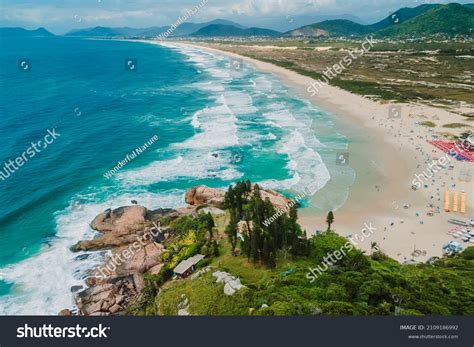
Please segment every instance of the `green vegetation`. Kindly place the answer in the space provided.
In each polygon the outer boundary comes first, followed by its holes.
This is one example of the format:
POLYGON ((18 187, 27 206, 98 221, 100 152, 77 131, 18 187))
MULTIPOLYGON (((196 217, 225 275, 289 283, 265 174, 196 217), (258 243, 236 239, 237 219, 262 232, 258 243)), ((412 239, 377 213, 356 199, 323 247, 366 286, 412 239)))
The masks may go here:
POLYGON ((455 3, 445 5, 440 6, 411 19, 399 25, 395 25, 383 30, 376 32, 378 36, 390 37, 397 36, 424 36, 436 34, 459 35, 473 36, 472 28, 474 28, 474 10, 466 6, 455 3))
MULTIPOLYGON (((472 119, 474 114, 469 111, 474 103, 474 95, 471 91, 473 82, 468 77, 472 71, 472 61, 468 57, 474 55, 474 49, 471 40, 459 39, 429 39, 416 38, 408 40, 377 40, 373 48, 361 58, 356 60, 340 74, 329 81, 331 85, 381 102, 420 102, 432 106, 444 108, 472 119)), ((362 39, 316 39, 312 38, 308 40, 294 39, 254 42, 231 41, 215 43, 207 42, 210 46, 274 64, 317 80, 322 78, 322 73, 328 68, 344 59, 350 49, 360 48, 362 39), (285 47, 293 49, 272 49, 273 46, 285 47), (326 47, 326 50, 317 50, 318 47, 326 47)))
POLYGON ((161 219, 160 224, 168 222, 174 233, 174 237, 172 241, 166 245, 166 251, 161 254, 160 258, 164 265, 159 274, 155 275, 145 274, 144 279, 145 285, 140 302, 136 303, 130 310, 133 314, 149 314, 147 302, 152 301, 157 294, 160 286, 164 284, 172 277, 174 268, 182 261, 201 252, 209 258, 213 256, 218 256, 219 252, 217 242, 212 237, 206 237, 206 235, 213 235, 214 222, 211 215, 202 213, 196 218, 185 216, 172 221, 161 219))
MULTIPOLYGON (((282 215, 269 226, 265 226, 262 221, 273 213, 273 208, 257 194, 259 188, 246 181, 230 187, 226 195, 227 215, 212 219, 209 214, 201 214, 197 217, 181 217, 169 223, 176 237, 166 246, 167 250, 162 256, 164 267, 158 276, 146 275, 141 299, 128 311, 135 315, 177 315, 184 293, 189 303, 186 309, 193 315, 427 315, 474 315, 474 247, 469 247, 462 254, 441 258, 425 264, 403 265, 385 255, 376 243, 372 243, 370 256, 354 248, 350 249, 345 256, 311 281, 309 270, 322 264, 324 257, 347 244, 348 240, 330 231, 306 239, 295 219, 296 210, 292 209, 289 215, 282 215), (207 254, 206 259, 197 265, 208 270, 195 278, 191 277, 181 280, 170 280, 173 268, 182 260, 200 252, 207 254), (222 285, 211 274, 216 271, 224 271, 239 278, 245 287, 231 296, 224 294, 222 285), (246 225, 250 226, 247 232, 237 230, 236 223, 239 218, 246 225), (238 245, 245 251, 241 256, 233 252, 238 245), (240 231, 247 235, 243 241, 235 235, 240 231), (273 251, 276 255, 273 260, 269 256, 273 251), (298 240, 295 245, 290 245, 293 240, 298 240)), ((334 221, 334 214, 328 214, 328 223, 334 221)))
POLYGON ((380 21, 370 25, 362 25, 353 21, 340 19, 328 20, 294 29, 282 35, 285 37, 317 37, 322 36, 337 37, 341 36, 348 37, 354 36, 359 37, 370 34, 374 34, 378 37, 417 37, 443 34, 452 36, 459 35, 473 36, 472 28, 474 27, 474 11, 470 6, 453 3, 445 5, 433 4, 426 4, 411 8, 401 8, 380 21))
POLYGON ((326 221, 328 225, 327 231, 329 232, 331 229, 331 225, 334 221, 334 215, 332 211, 329 211, 328 215, 327 216, 326 221))
POLYGON ((229 36, 238 37, 261 36, 275 37, 280 35, 280 32, 268 29, 258 28, 249 28, 243 29, 232 25, 216 24, 212 24, 200 29, 196 32, 190 36, 203 37, 225 37, 229 36))
POLYGON ((403 315, 472 315, 474 311, 474 294, 471 289, 474 282, 474 247, 467 248, 461 255, 438 260, 431 264, 402 265, 377 250, 370 257, 357 250, 353 250, 343 259, 311 283, 306 277, 309 268, 318 265, 327 253, 338 249, 348 241, 332 232, 311 237, 311 254, 307 257, 284 257, 281 250, 276 270, 270 269, 248 262, 245 256, 233 257, 229 252, 213 259, 211 270, 195 279, 188 278, 162 290, 150 304, 149 314, 176 315, 183 293, 188 299, 190 304, 187 311, 194 315, 403 315), (231 296, 223 294, 223 283, 217 284, 211 273, 218 270, 226 271, 239 278, 246 287, 231 296))
POLYGON ((275 268, 277 251, 282 250, 289 252, 294 255, 300 255, 307 254, 308 248, 308 243, 306 237, 297 222, 297 208, 296 203, 289 207, 289 215, 284 211, 276 211, 269 199, 262 200, 259 185, 252 186, 251 181, 246 181, 238 182, 234 187, 230 186, 225 196, 225 206, 230 212, 230 223, 226 230, 233 252, 237 242, 238 231, 243 239, 242 244, 242 248, 248 259, 255 263, 263 264, 268 267, 275 268), (239 232, 238 221, 244 221, 245 225, 239 232))
POLYGON ((448 124, 444 124, 443 127, 448 128, 456 128, 469 127, 471 126, 466 124, 460 123, 450 123, 448 124))
POLYGON ((371 28, 368 26, 362 25, 349 20, 339 19, 334 20, 327 20, 317 23, 299 28, 291 31, 284 36, 323 36, 323 32, 325 36, 353 36, 351 35, 361 36, 367 34, 371 32, 371 28))
POLYGON ((430 121, 424 121, 420 123, 421 125, 432 128, 437 126, 436 125, 434 122, 430 121))

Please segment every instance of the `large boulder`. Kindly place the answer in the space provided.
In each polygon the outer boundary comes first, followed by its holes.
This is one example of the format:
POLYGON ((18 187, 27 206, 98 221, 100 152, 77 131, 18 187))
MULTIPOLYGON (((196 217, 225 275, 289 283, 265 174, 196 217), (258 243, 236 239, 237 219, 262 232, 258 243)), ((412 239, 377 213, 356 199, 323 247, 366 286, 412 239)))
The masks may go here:
POLYGON ((110 232, 122 234, 141 229, 146 221, 147 210, 144 206, 135 205, 134 206, 122 207, 113 210, 109 209, 100 214, 91 222, 90 226, 95 230, 105 233, 110 232))
POLYGON ((204 204, 218 206, 222 205, 224 203, 225 191, 218 189, 212 188, 202 185, 194 187, 188 189, 185 195, 185 203, 196 206, 204 204))
POLYGON ((132 256, 130 260, 124 263, 122 271, 127 272, 134 272, 143 273, 151 269, 160 264, 159 256, 163 251, 163 245, 157 244, 150 242, 145 246, 141 248, 135 253, 132 256))
POLYGON ((93 251, 112 248, 118 247, 132 243, 137 240, 137 234, 123 235, 118 235, 110 233, 103 235, 92 240, 84 240, 77 243, 72 247, 72 251, 76 252, 81 251, 93 251))
POLYGON ((268 198, 273 205, 277 210, 283 208, 292 201, 290 200, 273 190, 269 189, 261 189, 260 191, 260 195, 263 200, 267 199, 268 198))

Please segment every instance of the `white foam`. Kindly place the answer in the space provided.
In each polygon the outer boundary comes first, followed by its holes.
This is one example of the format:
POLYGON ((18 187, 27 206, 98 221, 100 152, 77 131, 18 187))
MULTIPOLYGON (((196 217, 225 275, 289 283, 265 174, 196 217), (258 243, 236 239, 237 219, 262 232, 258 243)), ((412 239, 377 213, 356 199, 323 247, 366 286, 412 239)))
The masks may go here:
POLYGON ((222 149, 222 148, 235 146, 239 144, 239 140, 237 136, 237 119, 232 111, 227 105, 225 97, 222 94, 217 100, 217 105, 200 110, 195 116, 194 124, 200 123, 199 128, 200 132, 196 133, 193 137, 180 143, 177 143, 173 146, 177 148, 198 149, 222 149))
POLYGON ((213 81, 209 82, 201 82, 193 83, 191 86, 192 88, 199 89, 203 91, 216 92, 223 92, 225 89, 223 85, 218 83, 212 82, 213 81))
POLYGON ((199 116, 202 112, 202 110, 198 110, 200 111, 195 112, 193 116, 192 117, 191 125, 195 128, 199 128, 200 127, 199 116))
POLYGON ((117 180, 122 181, 128 185, 132 186, 139 185, 147 185, 160 182, 169 182, 186 179, 199 179, 212 178, 216 177, 225 180, 234 180, 242 177, 242 173, 237 170, 235 166, 230 163, 228 159, 216 153, 203 153, 196 151, 190 151, 173 159, 154 162, 142 168, 120 172, 116 176, 117 180))
POLYGON ((248 94, 243 92, 237 91, 228 91, 223 94, 225 98, 226 103, 229 108, 234 114, 241 115, 255 114, 258 110, 253 104, 252 97, 248 94))
POLYGON ((329 181, 330 177, 329 171, 323 162, 321 156, 312 148, 308 147, 308 146, 299 130, 294 130, 292 133, 287 135, 281 140, 278 152, 287 154, 290 160, 287 166, 290 172, 291 172, 299 178, 299 181, 295 184, 291 188, 301 193, 308 190, 313 194, 324 186, 329 181))

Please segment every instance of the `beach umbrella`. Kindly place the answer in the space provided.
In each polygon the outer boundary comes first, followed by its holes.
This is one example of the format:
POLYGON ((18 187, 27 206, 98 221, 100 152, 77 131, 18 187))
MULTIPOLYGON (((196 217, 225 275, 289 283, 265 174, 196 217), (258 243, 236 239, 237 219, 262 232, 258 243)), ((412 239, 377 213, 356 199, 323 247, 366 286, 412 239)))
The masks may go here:
POLYGON ((450 210, 450 195, 449 191, 447 191, 445 192, 444 201, 444 210, 447 212, 451 211, 450 210))
POLYGON ((453 197, 453 212, 457 212, 458 210, 458 193, 456 192, 454 192, 453 197))

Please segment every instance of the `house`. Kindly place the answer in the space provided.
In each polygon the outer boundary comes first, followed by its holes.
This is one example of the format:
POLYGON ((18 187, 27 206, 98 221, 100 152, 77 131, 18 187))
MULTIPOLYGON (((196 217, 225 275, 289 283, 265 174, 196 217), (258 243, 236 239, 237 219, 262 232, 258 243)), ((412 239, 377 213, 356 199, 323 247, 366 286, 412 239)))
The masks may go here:
POLYGON ((199 254, 180 262, 173 270, 174 275, 178 277, 179 278, 184 278, 188 276, 193 272, 194 272, 195 266, 198 263, 206 256, 199 254))

